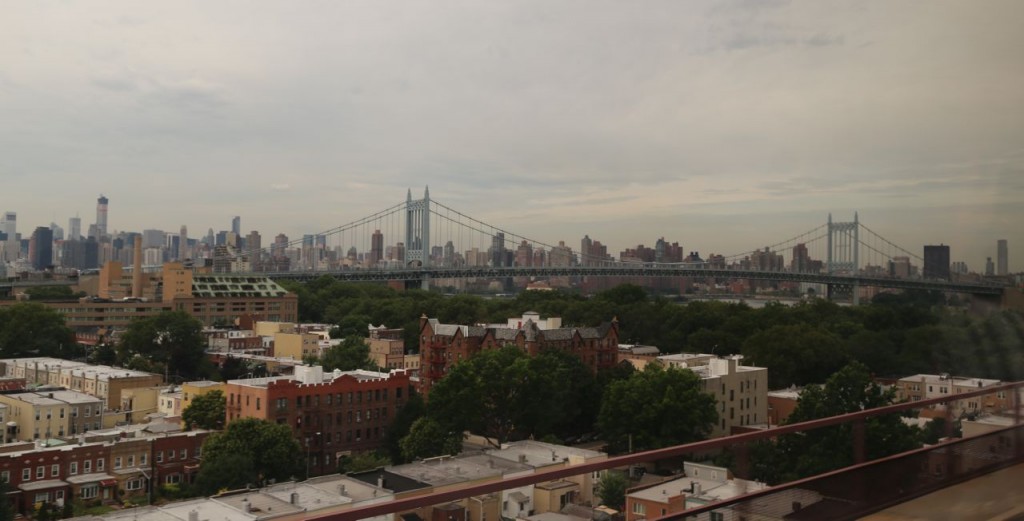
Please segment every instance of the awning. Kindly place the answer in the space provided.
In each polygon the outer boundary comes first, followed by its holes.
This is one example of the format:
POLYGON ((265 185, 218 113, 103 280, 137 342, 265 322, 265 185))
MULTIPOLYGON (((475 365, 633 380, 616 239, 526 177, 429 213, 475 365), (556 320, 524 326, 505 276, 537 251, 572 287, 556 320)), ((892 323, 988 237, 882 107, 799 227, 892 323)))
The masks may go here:
POLYGON ((108 479, 110 480, 102 480, 100 483, 101 486, 106 487, 113 486, 117 485, 117 481, 113 479, 108 479))

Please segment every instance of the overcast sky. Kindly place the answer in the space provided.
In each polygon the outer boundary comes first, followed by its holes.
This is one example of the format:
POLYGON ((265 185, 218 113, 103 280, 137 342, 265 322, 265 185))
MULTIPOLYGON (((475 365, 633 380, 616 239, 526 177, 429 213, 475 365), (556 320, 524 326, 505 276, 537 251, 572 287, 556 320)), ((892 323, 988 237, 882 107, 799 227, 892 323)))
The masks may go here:
POLYGON ((849 220, 855 210, 870 228, 919 254, 922 244, 950 243, 953 257, 980 271, 999 238, 1010 239, 1010 269, 1024 271, 1024 1, 798 2, 760 0, 709 2, 502 1, 173 1, 0 1, 0 210, 17 211, 21 233, 80 213, 84 230, 95 218, 95 199, 101 192, 110 198, 109 228, 121 230, 189 228, 192 236, 229 228, 231 216, 241 215, 243 231, 258 229, 264 235, 314 233, 393 205, 429 184, 433 198, 475 217, 530 237, 577 246, 584 232, 618 250, 662 237, 703 253, 734 253, 777 242, 824 223, 830 211, 837 220, 849 220))

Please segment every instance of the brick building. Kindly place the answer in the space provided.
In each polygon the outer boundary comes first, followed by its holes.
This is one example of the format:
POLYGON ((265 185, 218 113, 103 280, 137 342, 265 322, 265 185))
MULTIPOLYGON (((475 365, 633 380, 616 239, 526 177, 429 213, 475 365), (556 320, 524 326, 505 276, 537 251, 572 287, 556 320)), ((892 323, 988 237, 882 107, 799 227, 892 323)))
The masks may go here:
POLYGON ((517 327, 448 325, 423 315, 420 320, 420 390, 426 395, 434 383, 445 375, 451 366, 486 349, 497 349, 511 344, 536 357, 543 349, 556 349, 572 353, 595 372, 601 369, 613 367, 616 363, 618 350, 618 323, 616 318, 597 327, 561 327, 543 330, 532 320, 526 320, 517 327))
POLYGON ((377 449, 382 445, 387 428, 409 396, 410 376, 403 370, 396 370, 389 373, 358 371, 323 373, 321 366, 295 366, 295 376, 284 376, 235 380, 228 381, 224 391, 227 397, 226 423, 242 418, 257 418, 288 425, 307 453, 307 463, 312 476, 335 472, 338 458, 352 453, 377 449))

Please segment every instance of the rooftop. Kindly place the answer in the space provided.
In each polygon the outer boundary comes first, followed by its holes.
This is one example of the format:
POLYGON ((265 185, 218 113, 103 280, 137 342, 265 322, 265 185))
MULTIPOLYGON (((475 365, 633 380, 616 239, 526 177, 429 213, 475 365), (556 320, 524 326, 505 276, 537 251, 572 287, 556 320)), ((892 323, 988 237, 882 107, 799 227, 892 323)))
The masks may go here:
POLYGON ((496 457, 527 464, 536 468, 561 463, 570 458, 582 460, 587 460, 607 456, 601 452, 575 447, 571 447, 530 440, 524 440, 506 444, 499 450, 488 451, 487 453, 496 457))

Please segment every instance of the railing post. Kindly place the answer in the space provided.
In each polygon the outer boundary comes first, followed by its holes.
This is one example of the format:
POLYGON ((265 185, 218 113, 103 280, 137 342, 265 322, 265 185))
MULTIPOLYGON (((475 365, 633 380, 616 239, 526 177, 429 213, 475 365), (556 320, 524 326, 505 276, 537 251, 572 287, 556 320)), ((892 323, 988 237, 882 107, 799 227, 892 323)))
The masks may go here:
POLYGON ((853 446, 853 460, 854 464, 864 463, 866 459, 866 445, 865 447, 866 437, 865 433, 866 429, 864 419, 857 419, 852 422, 853 446))

